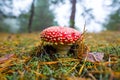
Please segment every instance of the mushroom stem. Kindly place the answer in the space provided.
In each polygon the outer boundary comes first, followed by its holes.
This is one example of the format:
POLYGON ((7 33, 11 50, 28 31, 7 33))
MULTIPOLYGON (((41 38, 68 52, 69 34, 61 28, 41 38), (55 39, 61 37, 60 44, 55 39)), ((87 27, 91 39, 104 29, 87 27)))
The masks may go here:
POLYGON ((57 53, 59 54, 59 57, 67 57, 67 54, 71 47, 70 45, 53 45, 53 47, 57 49, 57 53))

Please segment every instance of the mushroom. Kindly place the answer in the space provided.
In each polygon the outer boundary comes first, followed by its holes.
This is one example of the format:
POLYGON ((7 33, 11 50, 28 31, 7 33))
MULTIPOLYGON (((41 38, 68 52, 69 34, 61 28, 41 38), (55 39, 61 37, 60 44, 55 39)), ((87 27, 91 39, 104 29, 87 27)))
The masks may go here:
POLYGON ((69 51, 71 47, 81 36, 80 32, 72 28, 57 26, 51 26, 51 27, 44 29, 40 34, 40 36, 42 40, 43 41, 47 43, 52 45, 58 52, 59 56, 62 57, 66 56, 68 51, 69 51))

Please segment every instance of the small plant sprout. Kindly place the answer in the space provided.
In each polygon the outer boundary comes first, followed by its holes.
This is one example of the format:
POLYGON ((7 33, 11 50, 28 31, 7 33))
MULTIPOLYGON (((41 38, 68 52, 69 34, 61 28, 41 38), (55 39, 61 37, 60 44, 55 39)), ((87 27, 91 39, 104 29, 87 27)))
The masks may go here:
POLYGON ((62 57, 66 56, 72 45, 80 38, 81 38, 81 33, 78 31, 72 28, 57 26, 53 26, 48 28, 47 28, 43 30, 40 34, 40 36, 43 42, 44 41, 46 43, 50 44, 51 45, 56 49, 58 54, 59 54, 60 57, 62 57))

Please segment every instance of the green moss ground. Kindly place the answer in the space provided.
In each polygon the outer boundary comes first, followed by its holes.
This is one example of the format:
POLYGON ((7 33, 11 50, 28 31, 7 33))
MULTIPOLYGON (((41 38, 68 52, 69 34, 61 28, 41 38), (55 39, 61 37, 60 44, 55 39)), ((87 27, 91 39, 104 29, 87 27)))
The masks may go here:
MULTIPOLYGON (((70 55, 65 58, 59 58, 56 54, 55 56, 54 51, 49 53, 51 53, 54 55, 51 55, 48 53, 44 51, 43 46, 41 43, 40 36, 39 38, 39 33, 35 33, 27 34, 29 33, 21 34, 12 34, 0 33, 0 80, 76 80, 120 80, 120 32, 115 32, 105 31, 107 32, 95 33, 86 33, 85 36, 85 43, 88 47, 90 52, 100 52, 104 53, 104 58, 102 62, 94 62, 96 63, 89 62, 85 62, 84 59, 78 59, 77 56, 70 55), (4 56, 9 55, 6 57, 4 56)), ((71 53, 73 52, 68 52, 71 53)))

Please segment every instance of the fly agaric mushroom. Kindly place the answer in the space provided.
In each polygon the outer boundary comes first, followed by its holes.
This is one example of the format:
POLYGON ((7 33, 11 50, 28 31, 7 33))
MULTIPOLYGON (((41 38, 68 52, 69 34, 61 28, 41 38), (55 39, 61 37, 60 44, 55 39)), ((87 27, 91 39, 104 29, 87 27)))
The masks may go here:
POLYGON ((48 28, 47 28, 42 31, 40 35, 40 36, 43 41, 49 43, 47 44, 51 44, 55 49, 56 47, 56 49, 61 57, 64 57, 70 49, 71 47, 81 36, 80 32, 72 28, 64 27, 57 26, 53 26, 48 28))

